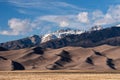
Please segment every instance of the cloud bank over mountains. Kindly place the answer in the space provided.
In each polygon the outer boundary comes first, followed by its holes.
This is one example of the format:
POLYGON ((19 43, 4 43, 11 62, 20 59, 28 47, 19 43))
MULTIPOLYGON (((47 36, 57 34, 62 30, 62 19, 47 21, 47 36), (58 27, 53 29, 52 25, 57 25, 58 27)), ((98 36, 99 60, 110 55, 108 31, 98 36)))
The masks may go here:
POLYGON ((48 14, 37 16, 33 19, 29 19, 29 18, 22 19, 14 17, 9 20, 8 19, 8 23, 9 29, 0 31, 0 34, 5 35, 23 35, 38 29, 42 32, 43 31, 49 30, 50 31, 55 27, 64 27, 75 28, 83 30, 91 29, 89 28, 96 25, 100 25, 104 26, 107 25, 111 25, 120 23, 120 13, 119 15, 120 9, 120 5, 113 5, 109 6, 109 8, 104 12, 98 9, 98 10, 91 11, 84 8, 81 8, 75 5, 64 2, 59 2, 61 1, 55 0, 56 1, 51 0, 51 2, 47 1, 47 0, 43 2, 40 2, 40 0, 36 0, 33 2, 31 1, 26 3, 27 0, 23 1, 19 0, 18 1, 14 0, 8 0, 8 1, 10 4, 15 6, 18 7, 18 12, 23 13, 21 14, 27 13, 28 9, 32 8, 40 10, 42 9, 48 11, 46 10, 51 11, 49 10, 53 9, 52 12, 53 10, 55 14, 48 14), (60 13, 62 14, 59 14, 60 13))

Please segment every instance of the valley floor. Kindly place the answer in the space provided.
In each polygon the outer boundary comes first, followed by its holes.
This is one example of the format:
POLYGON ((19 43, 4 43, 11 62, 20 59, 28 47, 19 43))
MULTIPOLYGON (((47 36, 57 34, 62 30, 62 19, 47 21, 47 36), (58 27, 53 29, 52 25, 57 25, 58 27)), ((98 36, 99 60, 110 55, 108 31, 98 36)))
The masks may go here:
POLYGON ((0 80, 120 80, 120 76, 119 72, 108 73, 98 72, 100 73, 95 72, 89 73, 91 72, 80 72, 76 71, 72 72, 68 71, 69 72, 62 72, 62 71, 60 72, 56 71, 58 72, 53 71, 55 72, 48 72, 50 71, 46 72, 42 71, 43 72, 35 71, 29 71, 31 72, 27 71, 9 71, 11 72, 5 71, 7 72, 0 72, 0 80))

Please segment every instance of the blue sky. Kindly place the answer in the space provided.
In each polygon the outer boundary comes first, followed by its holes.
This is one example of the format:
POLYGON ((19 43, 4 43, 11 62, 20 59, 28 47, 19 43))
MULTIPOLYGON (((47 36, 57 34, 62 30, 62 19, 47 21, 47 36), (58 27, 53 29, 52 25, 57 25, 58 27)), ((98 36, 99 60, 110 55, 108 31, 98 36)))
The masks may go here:
POLYGON ((120 0, 0 0, 0 43, 3 42, 14 40, 22 38, 36 34, 39 35, 52 32, 62 28, 74 28, 82 30, 86 30, 91 29, 89 28, 96 25, 109 26, 107 25, 112 26, 120 23, 120 0))

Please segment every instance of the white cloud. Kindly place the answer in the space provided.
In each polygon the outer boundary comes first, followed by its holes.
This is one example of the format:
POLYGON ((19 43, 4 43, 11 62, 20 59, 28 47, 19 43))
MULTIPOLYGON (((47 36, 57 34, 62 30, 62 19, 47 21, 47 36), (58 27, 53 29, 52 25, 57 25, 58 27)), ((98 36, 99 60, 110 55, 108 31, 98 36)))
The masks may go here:
POLYGON ((26 19, 24 20, 19 19, 15 18, 13 18, 8 21, 8 25, 10 29, 8 30, 1 31, 0 34, 7 35, 17 35, 26 33, 30 31, 33 31, 31 30, 35 27, 32 25, 33 24, 29 22, 31 21, 26 19))
MULTIPOLYGON (((85 25, 84 24, 86 23, 82 24, 84 23, 77 20, 77 16, 78 14, 74 15, 49 15, 38 17, 37 21, 40 22, 44 22, 42 23, 46 22, 52 25, 50 26, 53 27, 52 24, 56 24, 56 26, 63 27, 76 28, 82 29, 83 30, 85 25)), ((88 23, 87 22, 87 24, 88 24, 88 23)))
POLYGON ((109 14, 105 14, 103 17, 103 18, 96 20, 95 19, 94 25, 106 25, 112 23, 114 23, 115 22, 111 15, 109 14))
POLYGON ((7 2, 16 7, 17 7, 18 10, 16 10, 20 13, 24 13, 32 14, 33 13, 34 15, 35 11, 37 13, 41 13, 35 10, 38 10, 44 12, 45 11, 46 12, 47 10, 48 14, 50 11, 50 13, 65 14, 74 13, 72 12, 77 13, 82 10, 85 10, 85 8, 81 8, 75 5, 67 3, 68 2, 64 2, 56 0, 43 0, 45 1, 41 0, 7 0, 9 1, 5 1, 7 2), (34 10, 34 14, 32 11, 29 10, 32 9, 34 10), (24 9, 24 12, 23 11, 24 9))
POLYGON ((26 10, 20 9, 17 10, 17 11, 22 14, 28 14, 26 10))
POLYGON ((76 10, 85 10, 85 8, 81 8, 71 4, 64 2, 52 2, 54 6, 59 7, 70 8, 76 10))
POLYGON ((55 24, 59 26, 59 27, 63 27, 78 28, 83 30, 87 30, 93 26, 98 25, 102 25, 102 26, 106 25, 110 25, 118 23, 120 23, 120 13, 119 15, 120 9, 120 5, 115 5, 117 6, 110 6, 108 10, 107 9, 106 13, 104 13, 100 10, 96 10, 92 12, 86 12, 88 11, 84 12, 79 12, 78 14, 68 15, 47 15, 39 17, 38 21, 42 22, 41 21, 44 23, 45 22, 50 22, 50 24, 55 24))
POLYGON ((119 23, 120 21, 120 5, 115 5, 117 6, 110 6, 110 7, 105 14, 100 14, 102 15, 99 19, 95 18, 94 26, 95 24, 98 25, 105 25, 119 23))
MULTIPOLYGON (((93 26, 98 25, 103 25, 101 26, 108 25, 119 24, 120 22, 120 13, 119 15, 120 9, 120 5, 116 5, 114 6, 110 6, 108 10, 104 13, 100 10, 96 10, 92 12, 86 12, 88 11, 80 12, 77 14, 61 15, 48 15, 40 16, 32 20, 26 19, 20 19, 14 18, 9 20, 8 22, 9 30, 4 30, 0 32, 0 34, 7 35, 16 35, 25 34, 34 30, 35 30, 39 29, 41 33, 50 31, 54 29, 58 28, 58 29, 63 27, 76 28, 83 30, 87 30, 93 26)), ((71 6, 69 5, 63 5, 66 6, 71 6)))
POLYGON ((96 11, 92 12, 92 19, 95 20, 100 18, 104 16, 103 12, 99 10, 94 10, 96 11))
POLYGON ((64 27, 69 26, 69 23, 65 21, 61 21, 60 24, 61 27, 64 27))
POLYGON ((78 15, 78 20, 82 23, 88 23, 89 21, 88 16, 88 12, 80 12, 78 15))
POLYGON ((69 18, 67 14, 67 16, 53 15, 49 15, 45 16, 39 17, 38 22, 40 20, 41 21, 45 21, 53 23, 55 23, 61 27, 67 27, 69 24, 68 19, 69 21, 70 16, 69 18))
POLYGON ((110 6, 110 8, 108 10, 108 14, 110 14, 113 18, 114 20, 119 21, 120 21, 120 5, 115 5, 117 6, 110 6))

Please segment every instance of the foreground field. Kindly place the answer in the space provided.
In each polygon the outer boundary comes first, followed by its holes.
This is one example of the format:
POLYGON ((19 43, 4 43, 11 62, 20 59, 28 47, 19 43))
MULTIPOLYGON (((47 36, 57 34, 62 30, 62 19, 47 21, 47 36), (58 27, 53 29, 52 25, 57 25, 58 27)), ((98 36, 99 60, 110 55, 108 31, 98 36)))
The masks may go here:
POLYGON ((92 73, 87 72, 89 73, 77 72, 0 72, 0 80, 120 80, 120 74, 118 73, 94 73, 96 72, 92 73))

